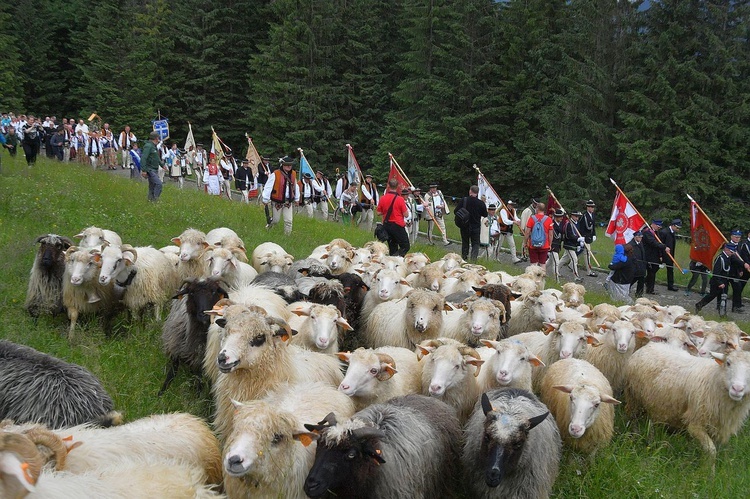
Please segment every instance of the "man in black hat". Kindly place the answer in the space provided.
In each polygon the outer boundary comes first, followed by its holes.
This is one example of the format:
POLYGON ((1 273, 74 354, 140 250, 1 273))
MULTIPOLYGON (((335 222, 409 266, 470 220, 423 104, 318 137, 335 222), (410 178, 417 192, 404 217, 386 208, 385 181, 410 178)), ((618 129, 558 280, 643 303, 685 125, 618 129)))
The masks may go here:
POLYGON ((730 234, 730 241, 737 246, 737 251, 731 256, 730 282, 732 289, 732 311, 736 313, 744 313, 744 308, 742 305, 742 293, 750 275, 750 242, 747 238, 745 241, 741 241, 742 233, 739 229, 735 229, 730 234))
POLYGON ((292 167, 295 160, 290 155, 279 159, 280 168, 272 173, 265 185, 262 195, 262 201, 264 205, 272 207, 271 221, 266 225, 266 229, 278 224, 282 217, 284 221, 284 235, 291 235, 293 224, 293 206, 298 204, 300 199, 300 190, 297 183, 296 174, 292 167))
MULTIPOLYGON (((737 245, 730 242, 724 244, 723 249, 715 259, 710 282, 710 292, 694 305, 696 314, 700 312, 702 308, 716 298, 720 297, 722 294, 726 294, 729 286, 729 274, 731 266, 731 256, 737 251, 737 245)), ((721 302, 717 299, 717 310, 722 313, 720 306, 721 302)))
POLYGON ((513 264, 523 261, 517 255, 515 242, 513 232, 515 224, 521 227, 521 221, 517 215, 515 203, 510 199, 501 209, 498 217, 499 239, 497 249, 497 253, 498 257, 503 246, 507 244, 513 264))
POLYGON ((590 245, 596 240, 595 215, 595 208, 596 206, 593 200, 589 199, 585 204, 586 211, 582 215, 581 219, 577 226, 581 236, 584 238, 586 266, 589 277, 595 277, 598 275, 593 270, 591 263, 591 250, 590 245))
POLYGON ((663 223, 661 219, 653 219, 649 228, 642 229, 647 265, 647 272, 645 282, 646 294, 655 294, 655 278, 658 271, 663 260, 663 256, 670 251, 664 243, 658 240, 656 234, 662 227, 663 223))
POLYGON ((407 207, 410 215, 408 219, 405 219, 406 223, 406 228, 408 235, 410 244, 414 244, 418 236, 419 228, 419 224, 424 208, 421 197, 421 189, 418 187, 414 187, 410 190, 410 194, 406 200, 407 207))
POLYGON ((462 259, 472 262, 476 262, 478 257, 480 240, 481 220, 482 217, 487 217, 488 213, 485 203, 478 198, 480 188, 476 185, 472 185, 469 190, 468 195, 462 199, 458 206, 466 208, 469 212, 469 224, 460 228, 462 241, 462 259))
POLYGON ((427 236, 430 244, 434 244, 432 239, 434 224, 437 224, 440 229, 442 237, 443 245, 446 246, 450 244, 447 238, 447 233, 445 229, 445 225, 444 216, 450 213, 448 206, 442 193, 438 188, 438 184, 430 184, 428 193, 425 194, 423 206, 425 207, 424 214, 427 224, 427 236))
POLYGON ((329 199, 333 197, 333 193, 331 185, 327 178, 322 171, 318 170, 316 173, 316 180, 313 184, 314 191, 313 195, 314 211, 320 211, 323 220, 327 220, 329 213, 328 207, 329 205, 329 199))
POLYGON ((241 166, 237 171, 235 175, 235 180, 236 188, 242 193, 242 201, 247 204, 249 204, 249 190, 253 180, 253 176, 250 162, 251 160, 243 159, 241 162, 241 166))
MULTIPOLYGON (((676 236, 682 225, 681 219, 677 218, 676 217, 668 227, 662 228, 659 232, 659 236, 662 242, 666 247, 671 255, 674 255, 676 242, 676 236)), ((670 291, 678 291, 674 284, 674 262, 669 256, 665 254, 663 260, 666 265, 667 271, 667 289, 670 291)))
POLYGON ((374 218, 374 211, 376 208, 379 200, 379 196, 377 186, 373 180, 373 176, 369 173, 365 175, 365 180, 360 189, 360 197, 359 201, 362 210, 359 223, 359 227, 368 232, 373 231, 372 226, 374 218))
POLYGON ((631 285, 636 284, 636 290, 635 294, 636 298, 641 297, 643 294, 645 280, 647 272, 647 262, 645 245, 643 243, 643 232, 639 230, 633 233, 633 238, 628 243, 633 247, 634 269, 634 276, 631 285))
POLYGON ((311 219, 314 213, 313 214, 314 207, 313 198, 315 191, 313 186, 312 175, 306 171, 302 176, 302 179, 300 187, 301 192, 300 211, 311 219))
POLYGON ((548 265, 552 265, 552 273, 555 277, 556 282, 560 283, 560 253, 564 236, 564 233, 566 222, 564 218, 565 214, 564 210, 558 207, 553 214, 553 234, 548 261, 548 265))
POLYGON ((575 282, 582 282, 583 279, 580 276, 578 270, 578 255, 584 247, 585 241, 584 237, 580 235, 580 230, 579 226, 581 221, 582 213, 577 211, 570 214, 570 219, 564 227, 562 245, 564 253, 558 265, 562 267, 567 264, 572 271, 575 277, 575 282))
POLYGON ((203 180, 206 166, 208 165, 208 156, 202 143, 196 143, 196 150, 191 155, 192 168, 196 176, 197 182, 197 186, 200 190, 204 183, 203 180))

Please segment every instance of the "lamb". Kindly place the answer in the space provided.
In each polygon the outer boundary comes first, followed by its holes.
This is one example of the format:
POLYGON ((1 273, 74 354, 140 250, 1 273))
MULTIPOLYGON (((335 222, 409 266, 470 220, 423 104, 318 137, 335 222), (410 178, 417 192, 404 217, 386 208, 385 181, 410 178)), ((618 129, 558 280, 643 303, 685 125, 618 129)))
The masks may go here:
POLYGON ((516 339, 506 339, 501 341, 480 340, 485 347, 478 350, 482 359, 485 363, 477 379, 479 387, 481 393, 497 388, 516 388, 532 391, 532 367, 543 367, 544 363, 535 355, 531 353, 524 343, 516 339))
POLYGON ((366 318, 371 314, 375 307, 386 301, 400 299, 411 289, 408 283, 395 270, 385 269, 381 269, 375 275, 372 284, 370 285, 371 291, 366 294, 362 304, 361 315, 366 318))
POLYGON ((651 343, 634 353, 627 366, 626 408, 631 416, 643 406, 651 419, 679 429, 686 429, 690 435, 697 439, 712 461, 717 457, 715 443, 724 444, 741 429, 750 411, 750 399, 747 395, 750 384, 750 352, 733 350, 726 354, 712 353, 713 360, 693 356, 658 343, 651 343))
POLYGON ((147 306, 153 305, 155 317, 157 321, 161 319, 162 306, 179 287, 179 278, 176 269, 163 253, 151 247, 142 247, 134 248, 130 245, 114 246, 105 244, 101 252, 99 284, 105 286, 110 284, 114 280, 117 292, 122 294, 120 299, 127 309, 138 319, 147 306))
POLYGON ((332 413, 317 425, 305 425, 309 429, 319 434, 315 460, 305 482, 304 491, 311 498, 321 497, 328 493, 340 498, 426 498, 450 496, 457 479, 456 462, 460 451, 461 428, 452 408, 440 401, 419 395, 409 395, 365 408, 339 424, 332 413))
POLYGON ((565 307, 576 308, 584 304, 584 299, 586 291, 585 287, 579 283, 569 282, 563 285, 562 290, 563 290, 561 298, 565 304, 565 307))
POLYGON ((465 345, 452 342, 447 343, 440 340, 427 340, 416 346, 425 357, 421 360, 422 370, 422 393, 440 399, 456 409, 458 418, 462 422, 467 420, 480 393, 476 378, 480 372, 480 367, 484 362, 477 351, 465 345))
POLYGON ((382 346, 396 346, 412 349, 420 342, 429 339, 437 338, 442 330, 443 324, 443 311, 450 307, 438 293, 426 290, 415 289, 409 292, 404 298, 394 301, 389 301, 376 306, 366 319, 363 328, 363 340, 366 346, 374 348, 382 346))
POLYGON ((555 362, 548 370, 541 384, 541 399, 547 406, 554 417, 564 443, 576 451, 592 453, 598 449, 609 444, 614 434, 614 406, 621 403, 613 397, 612 389, 608 380, 597 368, 584 360, 570 358, 555 362))
POLYGON ((556 318, 556 312, 562 310, 564 303, 552 294, 535 291, 525 296, 520 305, 516 306, 517 301, 511 305, 512 315, 508 322, 508 328, 507 335, 511 336, 525 332, 539 330, 545 322, 554 322, 556 318))
POLYGON ((359 348, 353 352, 342 352, 338 354, 339 359, 349 364, 345 376, 338 389, 353 400, 356 410, 361 410, 370 405, 384 402, 396 397, 421 392, 421 367, 414 353, 408 349, 396 347, 382 347, 377 349, 369 349, 359 348))
POLYGON ((112 282, 105 286, 98 284, 99 270, 98 264, 101 259, 97 249, 85 250, 71 245, 66 252, 66 265, 63 277, 63 289, 62 302, 67 311, 70 324, 68 336, 69 340, 73 341, 75 327, 79 314, 85 314, 104 313, 104 321, 103 328, 107 334, 111 334, 111 321, 116 312, 114 304, 115 298, 112 282))
POLYGON ((499 301, 482 298, 464 304, 465 312, 461 313, 457 320, 449 321, 445 319, 442 335, 474 347, 478 346, 480 339, 497 340, 501 333, 501 326, 506 323, 504 305, 499 301))
POLYGON ((205 485, 206 475, 190 465, 175 461, 159 461, 151 458, 135 459, 122 463, 109 464, 103 463, 95 470, 80 474, 50 471, 42 468, 45 460, 37 445, 52 446, 58 463, 65 462, 65 447, 59 439, 53 442, 48 438, 43 441, 37 440, 33 434, 3 433, 0 437, 0 460, 3 464, 3 478, 0 482, 0 497, 15 499, 25 498, 84 497, 171 497, 204 499, 221 496, 213 490, 213 486, 205 485))
POLYGON ((533 371, 532 376, 532 385, 534 391, 538 391, 547 368, 558 360, 573 357, 580 358, 586 356, 588 351, 588 345, 599 346, 600 344, 597 338, 586 330, 583 324, 573 321, 568 321, 561 324, 550 323, 544 331, 537 331, 520 334, 512 338, 524 343, 532 354, 538 357, 544 365, 533 371))
POLYGON ((434 291, 439 291, 443 284, 446 277, 441 265, 439 261, 435 263, 424 266, 417 274, 413 274, 414 276, 410 283, 412 287, 428 289, 434 291))
POLYGON ((51 428, 59 428, 92 422, 102 425, 109 425, 118 423, 120 419, 119 413, 113 411, 114 404, 101 383, 92 373, 80 366, 66 362, 28 347, 0 339, 0 420, 8 418, 18 423, 34 422, 43 424, 51 428))
POLYGON ((276 497, 306 499, 303 489, 305 480, 315 458, 315 445, 310 445, 313 440, 302 424, 306 421, 321 421, 329 412, 340 418, 349 418, 354 412, 353 401, 333 388, 320 383, 303 383, 298 385, 284 386, 260 400, 235 404, 236 410, 233 424, 234 430, 227 440, 223 461, 226 474, 224 482, 228 497, 276 497))
POLYGON ((65 271, 65 251, 74 244, 69 238, 53 234, 47 234, 38 237, 34 242, 40 245, 37 251, 33 265, 30 272, 27 294, 24 307, 32 317, 37 317, 41 314, 48 313, 54 315, 63 312, 62 292, 63 275, 65 271))
POLYGON ((352 329, 348 322, 342 316, 340 311, 333 305, 313 304, 310 308, 296 308, 291 312, 304 319, 298 321, 292 320, 289 325, 299 333, 291 339, 291 343, 316 352, 327 353, 338 353, 338 342, 339 330, 348 331, 352 329))
POLYGON ((626 382, 625 374, 627 362, 635 350, 635 339, 636 329, 633 323, 627 321, 620 320, 613 322, 608 322, 602 328, 605 334, 599 337, 601 344, 598 348, 587 349, 585 359, 600 371, 609 382, 613 393, 618 396, 623 392, 626 382))
POLYGON ((170 312, 162 327, 162 342, 164 353, 169 357, 165 379, 159 392, 159 397, 166 391, 177 374, 180 365, 184 363, 195 376, 200 375, 202 365, 207 347, 207 334, 210 324, 210 317, 204 312, 211 309, 217 302, 229 296, 222 286, 221 282, 215 279, 187 280, 174 297, 170 312))
POLYGON ((406 265, 406 269, 407 273, 414 273, 419 272, 429 264, 430 260, 428 256, 423 253, 419 252, 409 253, 404 256, 404 264, 406 265))
POLYGON ((219 435, 225 439, 232 433, 233 400, 243 402, 261 398, 284 382, 297 383, 304 381, 321 381, 337 388, 343 378, 337 358, 305 350, 287 343, 292 333, 285 321, 263 314, 256 306, 256 310, 249 310, 226 317, 225 332, 216 361, 221 374, 212 388, 216 405, 214 425, 219 435))
POLYGON ((270 242, 264 242, 256 247, 252 254, 252 265, 259 274, 270 271, 285 273, 290 269, 295 257, 286 252, 280 245, 270 242))
POLYGON ((229 249, 222 247, 207 250, 205 256, 207 260, 208 276, 222 279, 227 287, 236 289, 251 283, 259 274, 253 267, 237 258, 236 254, 229 249))
POLYGON ((206 234, 195 229, 189 228, 184 231, 180 236, 170 239, 174 244, 180 247, 179 262, 177 267, 179 276, 181 280, 192 279, 199 279, 205 277, 207 271, 205 261, 202 257, 205 250, 210 246, 206 239, 206 234))
POLYGON ((86 228, 74 237, 81 240, 79 243, 79 247, 88 249, 93 248, 99 248, 106 243, 110 245, 119 246, 122 244, 121 238, 117 233, 110 230, 98 228, 98 227, 91 226, 86 228))
POLYGON ((476 498, 501 498, 534 499, 548 497, 558 474, 562 450, 560 435, 553 416, 549 414, 547 407, 528 391, 515 389, 497 389, 482 395, 464 431, 465 439, 461 460, 467 477, 466 482, 470 489, 470 496, 476 498))

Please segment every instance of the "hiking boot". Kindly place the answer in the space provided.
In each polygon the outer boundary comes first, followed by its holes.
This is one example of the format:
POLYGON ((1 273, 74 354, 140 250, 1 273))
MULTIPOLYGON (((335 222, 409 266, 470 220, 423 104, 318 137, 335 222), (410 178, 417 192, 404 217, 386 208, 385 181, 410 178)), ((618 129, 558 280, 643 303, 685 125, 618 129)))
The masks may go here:
POLYGON ((699 302, 695 304, 695 312, 696 314, 700 313, 701 309, 703 308, 703 304, 700 302, 699 302))
POLYGON ((598 275, 597 273, 592 271, 587 275, 590 277, 597 277, 598 275))

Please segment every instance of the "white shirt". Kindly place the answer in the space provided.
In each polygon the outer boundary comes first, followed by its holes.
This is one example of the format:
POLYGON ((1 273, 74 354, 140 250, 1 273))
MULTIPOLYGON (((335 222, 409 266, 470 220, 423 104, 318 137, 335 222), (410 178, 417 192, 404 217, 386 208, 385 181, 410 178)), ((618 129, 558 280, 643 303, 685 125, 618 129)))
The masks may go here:
POLYGON ((75 130, 76 134, 77 134, 79 130, 83 132, 84 135, 88 135, 89 131, 89 130, 88 126, 84 123, 85 124, 80 124, 80 123, 76 125, 75 130))

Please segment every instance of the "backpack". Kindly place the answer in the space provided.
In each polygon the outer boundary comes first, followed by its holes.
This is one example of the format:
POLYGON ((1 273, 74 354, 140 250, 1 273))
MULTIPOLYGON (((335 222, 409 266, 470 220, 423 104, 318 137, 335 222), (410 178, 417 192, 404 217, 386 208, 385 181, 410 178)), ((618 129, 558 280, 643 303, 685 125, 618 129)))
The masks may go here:
POLYGON ((462 206, 455 211, 455 223, 458 228, 465 228, 469 226, 470 217, 470 213, 466 207, 467 201, 465 197, 462 206))
POLYGON ((548 217, 546 215, 538 219, 535 215, 535 221, 530 234, 531 247, 536 248, 540 248, 544 246, 546 242, 547 237, 544 225, 548 217))

